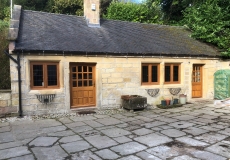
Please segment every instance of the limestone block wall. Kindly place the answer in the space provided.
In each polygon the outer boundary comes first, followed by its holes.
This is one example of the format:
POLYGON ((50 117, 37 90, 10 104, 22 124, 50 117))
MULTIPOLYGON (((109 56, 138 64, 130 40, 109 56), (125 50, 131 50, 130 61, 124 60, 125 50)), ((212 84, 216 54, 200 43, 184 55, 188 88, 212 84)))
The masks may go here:
MULTIPOLYGON (((37 114, 67 113, 72 111, 70 104, 70 80, 69 69, 70 63, 76 63, 80 62, 89 63, 96 63, 96 107, 100 109, 115 108, 121 108, 121 95, 139 95, 147 97, 148 104, 152 105, 159 104, 162 98, 171 98, 172 96, 169 91, 169 88, 181 88, 181 93, 187 94, 188 101, 190 100, 192 91, 191 80, 192 70, 193 64, 203 64, 203 94, 202 98, 213 98, 214 87, 213 82, 214 79, 213 74, 220 69, 224 69, 228 67, 228 63, 219 61, 219 60, 175 58, 149 58, 137 57, 139 58, 131 57, 126 58, 124 57, 97 57, 75 56, 46 56, 42 55, 38 56, 33 56, 28 55, 24 56, 21 56, 22 86, 22 106, 24 114, 30 115, 37 114), (31 90, 30 87, 30 66, 29 68, 30 61, 48 61, 46 60, 59 61, 60 84, 60 88, 58 89, 31 90), (160 64, 160 85, 141 85, 141 63, 156 63, 160 64), (164 67, 165 63, 181 63, 181 84, 164 84, 164 67), (48 104, 42 104, 36 97, 37 94, 54 94, 56 95, 52 102, 48 104), (160 90, 159 94, 154 97, 149 96, 146 89, 153 89, 158 87, 160 90)), ((16 64, 11 61, 12 95, 12 106, 18 106, 18 85, 16 64)))
POLYGON ((10 113, 17 113, 17 107, 13 107, 12 105, 12 101, 11 90, 0 90, 0 115, 4 115, 10 113))

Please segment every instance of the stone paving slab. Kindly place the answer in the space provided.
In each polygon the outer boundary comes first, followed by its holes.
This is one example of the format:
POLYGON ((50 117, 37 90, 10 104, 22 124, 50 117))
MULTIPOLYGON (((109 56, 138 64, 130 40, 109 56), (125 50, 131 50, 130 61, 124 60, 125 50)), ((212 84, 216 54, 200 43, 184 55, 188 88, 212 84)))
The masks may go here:
POLYGON ((166 122, 158 121, 153 121, 155 122, 147 123, 146 123, 140 126, 145 126, 147 128, 151 128, 162 125, 166 124, 166 122))
POLYGON ((199 160, 199 159, 191 157, 187 155, 181 155, 183 156, 179 156, 172 159, 173 160, 199 160))
POLYGON ((65 131, 53 132, 46 134, 49 136, 55 136, 59 137, 70 136, 75 134, 73 131, 69 130, 63 130, 65 131))
POLYGON ((155 131, 148 129, 144 128, 140 128, 142 129, 138 129, 131 132, 135 133, 137 135, 144 135, 149 134, 154 132, 155 131))
POLYGON ((190 127, 186 129, 183 129, 183 131, 193 135, 195 136, 209 132, 210 131, 203 129, 194 127, 190 127))
POLYGON ((22 157, 11 158, 8 160, 34 160, 34 156, 30 154, 31 155, 20 156, 22 157))
POLYGON ((5 159, 15 157, 24 155, 28 154, 32 154, 31 153, 28 149, 28 148, 24 146, 20 146, 18 147, 12 148, 1 150, 0 151, 0 159, 5 159))
POLYGON ((111 117, 106 117, 106 118, 95 120, 98 122, 104 125, 115 125, 123 122, 119 120, 111 117))
POLYGON ((216 143, 226 138, 227 138, 227 136, 222 134, 215 133, 211 132, 213 133, 208 133, 195 137, 194 138, 198 140, 199 140, 212 144, 216 143))
POLYGON ((0 127, 0 133, 3 132, 7 132, 11 131, 11 127, 9 126, 3 126, 5 127, 0 127))
POLYGON ((180 121, 176 122, 168 124, 170 126, 177 128, 187 128, 195 125, 196 124, 185 121, 180 121))
POLYGON ((173 141, 172 139, 166 136, 160 135, 153 133, 151 134, 150 134, 142 136, 135 138, 134 139, 134 140, 146 145, 150 147, 159 145, 165 143, 167 143, 173 141))
POLYGON ((14 141, 14 134, 13 136, 12 132, 3 132, 1 133, 0 134, 0 143, 3 143, 10 142, 14 141))
POLYGON ((141 160, 141 159, 135 156, 131 155, 131 156, 124 157, 119 159, 120 160, 141 160))
POLYGON ((29 143, 29 146, 33 146, 40 147, 38 146, 42 147, 43 145, 43 147, 47 146, 45 147, 50 146, 51 146, 59 139, 56 137, 37 137, 37 138, 33 140, 33 141, 29 143))
POLYGON ((136 153, 143 150, 147 148, 147 147, 139 143, 135 142, 127 142, 129 143, 122 144, 111 148, 111 150, 113 150, 115 152, 120 154, 121 155, 127 155, 136 153))
POLYGON ((162 130, 161 133, 169 137, 173 137, 174 138, 184 136, 186 135, 186 133, 176 129, 169 129, 165 130, 162 130))
POLYGON ((85 139, 95 147, 99 149, 105 148, 117 145, 118 143, 112 139, 106 136, 92 136, 88 137, 85 137, 85 139))
POLYGON ((95 152, 97 155, 104 159, 109 159, 107 160, 112 159, 118 159, 120 156, 108 149, 105 149, 95 152))
POLYGON ((148 152, 143 151, 136 154, 136 155, 141 158, 145 160, 161 160, 161 159, 155 156, 148 153, 148 152))
POLYGON ((158 146, 147 150, 147 152, 156 156, 162 159, 166 159, 172 157, 178 156, 179 154, 180 153, 175 150, 167 146, 158 146))
POLYGON ((119 137, 113 138, 113 139, 119 143, 124 143, 132 141, 133 140, 124 136, 119 137))
POLYGON ((83 139, 81 137, 77 135, 72 135, 74 136, 69 136, 61 138, 59 141, 61 143, 67 143, 76 141, 81 140, 83 139))
POLYGON ((220 143, 217 143, 205 149, 206 150, 213 153, 224 156, 225 157, 230 158, 230 144, 225 144, 227 143, 218 142, 220 143))
POLYGON ((64 159, 69 155, 59 146, 54 146, 50 147, 36 147, 32 148, 32 150, 37 160, 47 160, 60 159, 64 159))
POLYGON ((204 160, 226 160, 226 158, 212 153, 211 152, 203 151, 195 151, 191 153, 193 155, 197 158, 204 160))
POLYGON ((197 118, 197 117, 189 115, 179 115, 181 116, 172 117, 174 118, 182 121, 187 120, 185 121, 190 120, 197 118))
POLYGON ((71 160, 103 160, 91 151, 90 150, 86 150, 84 151, 79 152, 72 154, 71 155, 71 160))
POLYGON ((73 153, 85 150, 93 147, 88 143, 86 141, 80 140, 78 141, 73 142, 62 144, 61 146, 69 153, 73 153))
POLYGON ((8 148, 12 148, 20 146, 24 145, 23 144, 22 142, 18 141, 15 142, 15 141, 11 142, 5 143, 0 143, 0 150, 7 149, 8 148))
POLYGON ((101 132, 109 137, 118 137, 128 135, 132 133, 130 132, 120 128, 115 127, 113 128, 108 129, 104 130, 101 130, 101 132))
POLYGON ((204 142, 196 140, 192 138, 188 137, 179 137, 181 138, 176 138, 176 140, 189 145, 192 146, 207 146, 208 144, 204 142))

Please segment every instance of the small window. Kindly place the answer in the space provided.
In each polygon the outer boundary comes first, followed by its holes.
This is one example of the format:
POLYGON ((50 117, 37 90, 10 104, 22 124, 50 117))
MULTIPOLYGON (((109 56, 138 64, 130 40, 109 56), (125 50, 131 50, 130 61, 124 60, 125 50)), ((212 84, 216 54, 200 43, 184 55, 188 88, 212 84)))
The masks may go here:
POLYGON ((164 79, 166 84, 169 83, 167 84, 172 83, 180 83, 180 64, 165 64, 165 70, 164 75, 165 73, 164 79))
POLYGON ((52 88, 58 88, 59 86, 59 67, 58 62, 31 62, 30 64, 31 76, 30 74, 31 82, 31 88, 34 89, 52 88))
POLYGON ((159 64, 142 64, 142 85, 148 85, 159 84, 159 64))

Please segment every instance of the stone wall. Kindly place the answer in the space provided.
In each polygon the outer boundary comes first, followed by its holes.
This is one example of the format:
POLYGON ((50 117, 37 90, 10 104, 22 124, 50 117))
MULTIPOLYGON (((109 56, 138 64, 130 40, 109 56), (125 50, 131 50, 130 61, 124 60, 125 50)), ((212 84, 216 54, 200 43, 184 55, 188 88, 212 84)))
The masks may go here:
POLYGON ((0 90, 0 117, 5 116, 7 114, 13 114, 17 113, 17 107, 13 107, 12 105, 12 101, 11 90, 0 90))
MULTIPOLYGON (((172 96, 169 91, 169 88, 181 88, 181 93, 186 93, 189 101, 191 98, 191 82, 192 68, 193 64, 203 64, 203 94, 202 98, 213 98, 214 85, 213 84, 213 75, 217 70, 227 68, 229 63, 216 60, 201 59, 169 58, 132 58, 110 57, 106 57, 64 56, 28 56, 21 56, 22 86, 22 103, 23 113, 29 115, 67 113, 72 112, 70 104, 70 89, 69 68, 70 62, 79 62, 96 63, 96 107, 99 109, 120 108, 121 104, 121 95, 139 95, 147 97, 147 103, 151 105, 159 104, 162 98, 171 98, 172 96), (30 66, 29 68, 30 61, 46 61, 51 59, 54 61, 59 61, 60 77, 60 89, 30 90, 30 66), (141 63, 160 63, 160 85, 141 85, 141 63), (181 84, 164 84, 164 63, 174 63, 181 63, 181 84), (42 104, 36 97, 37 94, 54 94, 56 95, 52 102, 47 104, 42 104), (149 96, 146 90, 149 89, 156 89, 156 88, 160 90, 159 94, 154 97, 149 96)), ((16 64, 11 61, 11 76, 12 80, 11 84, 12 88, 12 106, 14 107, 18 106, 18 85, 16 64)))

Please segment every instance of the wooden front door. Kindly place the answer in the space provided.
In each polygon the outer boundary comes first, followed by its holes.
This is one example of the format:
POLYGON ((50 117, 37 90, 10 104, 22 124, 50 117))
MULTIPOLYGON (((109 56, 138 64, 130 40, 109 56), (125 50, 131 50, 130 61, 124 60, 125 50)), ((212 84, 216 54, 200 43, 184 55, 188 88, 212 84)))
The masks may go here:
POLYGON ((95 64, 71 64, 70 67, 70 77, 71 97, 71 104, 72 108, 79 107, 83 107, 94 106, 96 105, 95 86, 95 64))
POLYGON ((200 64, 195 64, 193 65, 192 78, 192 97, 194 98, 198 98, 202 97, 202 77, 203 79, 202 74, 202 65, 200 64))

